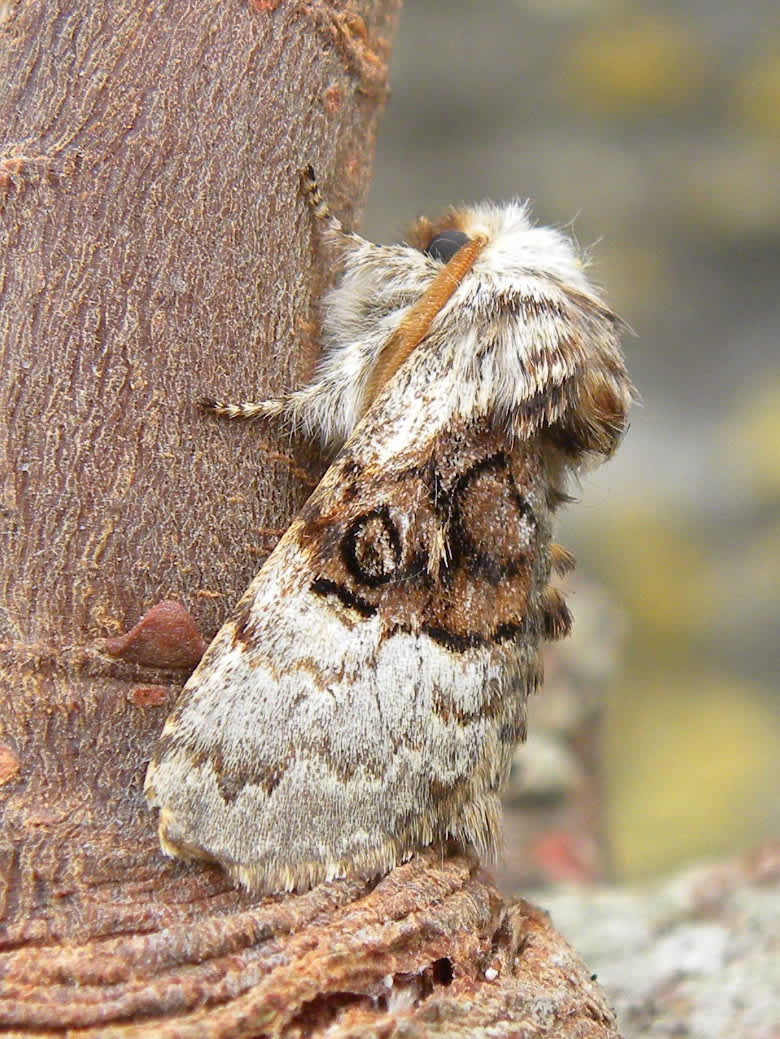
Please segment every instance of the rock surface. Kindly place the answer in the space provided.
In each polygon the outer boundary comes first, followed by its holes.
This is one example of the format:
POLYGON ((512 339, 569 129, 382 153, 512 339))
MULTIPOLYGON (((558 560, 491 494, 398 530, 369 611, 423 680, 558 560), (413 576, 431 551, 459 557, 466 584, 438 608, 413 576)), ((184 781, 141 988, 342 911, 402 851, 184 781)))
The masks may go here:
POLYGON ((780 845, 768 846, 739 860, 690 868, 646 888, 557 889, 537 895, 558 926, 594 970, 616 1010, 625 1039, 776 1039, 780 1034, 780 845))

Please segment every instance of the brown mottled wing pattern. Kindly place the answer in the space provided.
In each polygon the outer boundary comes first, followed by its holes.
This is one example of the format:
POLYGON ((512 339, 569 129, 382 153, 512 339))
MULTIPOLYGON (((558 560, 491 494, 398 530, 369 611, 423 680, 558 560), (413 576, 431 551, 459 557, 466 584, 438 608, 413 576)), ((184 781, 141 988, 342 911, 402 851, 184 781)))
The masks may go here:
POLYGON ((401 631, 424 635, 455 653, 511 640, 538 630, 539 608, 533 597, 547 581, 549 529, 543 459, 539 450, 522 443, 510 451, 504 437, 482 423, 475 429, 452 429, 438 439, 425 462, 389 476, 384 471, 368 472, 347 455, 340 466, 355 476, 340 487, 337 496, 320 502, 315 498, 303 512, 302 538, 316 546, 311 563, 317 575, 311 589, 335 607, 357 617, 380 616, 386 634, 401 631))

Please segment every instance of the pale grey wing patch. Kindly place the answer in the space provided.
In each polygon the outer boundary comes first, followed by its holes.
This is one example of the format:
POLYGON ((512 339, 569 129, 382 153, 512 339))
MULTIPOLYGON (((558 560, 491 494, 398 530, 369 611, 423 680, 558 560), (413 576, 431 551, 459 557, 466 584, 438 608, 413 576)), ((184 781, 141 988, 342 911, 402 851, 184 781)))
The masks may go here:
POLYGON ((297 631, 293 646, 276 639, 278 678, 260 663, 253 667, 242 652, 224 650, 202 671, 163 737, 149 773, 148 786, 151 802, 159 807, 162 844, 171 854, 215 859, 243 884, 260 891, 300 888, 350 870, 371 874, 384 871, 418 847, 449 834, 475 844, 484 854, 495 853, 499 807, 496 792, 508 769, 525 696, 504 698, 507 648, 473 653, 464 661, 421 635, 398 633, 380 639, 369 621, 349 630, 324 600, 306 589, 309 619, 319 618, 320 631, 297 631), (317 644, 317 674, 298 647, 317 644), (459 689, 451 707, 450 689, 459 689))

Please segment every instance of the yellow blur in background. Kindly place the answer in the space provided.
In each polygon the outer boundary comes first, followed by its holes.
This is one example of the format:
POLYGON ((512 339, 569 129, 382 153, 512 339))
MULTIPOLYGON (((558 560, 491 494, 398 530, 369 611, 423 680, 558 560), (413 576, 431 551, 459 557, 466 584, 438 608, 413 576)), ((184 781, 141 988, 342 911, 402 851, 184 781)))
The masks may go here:
POLYGON ((778 709, 780 542, 780 29, 775 3, 686 2, 675 5, 584 0, 502 0, 483 6, 460 0, 406 0, 393 59, 391 99, 381 128, 374 182, 363 228, 372 240, 391 241, 420 213, 434 215, 449 204, 486 198, 529 197, 539 221, 568 227, 593 256, 592 276, 638 335, 624 342, 630 371, 641 396, 626 441, 605 469, 583 479, 579 502, 568 510, 561 539, 578 556, 580 572, 602 584, 626 620, 619 679, 606 691, 605 756, 610 839, 618 874, 635 879, 693 858, 739 852, 780 832, 780 713, 778 709))

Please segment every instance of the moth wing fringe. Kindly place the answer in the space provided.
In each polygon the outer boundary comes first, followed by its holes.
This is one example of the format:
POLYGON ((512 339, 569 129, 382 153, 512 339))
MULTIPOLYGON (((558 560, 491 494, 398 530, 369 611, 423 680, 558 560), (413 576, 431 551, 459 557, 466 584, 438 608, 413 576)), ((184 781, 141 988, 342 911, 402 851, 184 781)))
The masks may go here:
POLYGON ((451 840, 465 848, 472 847, 480 858, 495 862, 501 853, 501 806, 499 797, 493 793, 485 793, 479 798, 451 805, 449 817, 442 818, 442 805, 438 806, 435 820, 429 815, 418 818, 403 833, 394 837, 389 835, 380 843, 341 857, 326 857, 321 860, 290 863, 281 861, 281 855, 269 861, 240 863, 214 856, 190 843, 180 844, 169 838, 167 830, 170 823, 175 822, 169 809, 161 808, 158 826, 161 848, 167 857, 218 863, 236 883, 253 894, 306 891, 321 883, 356 874, 368 880, 384 875, 398 865, 409 860, 418 849, 451 840))

